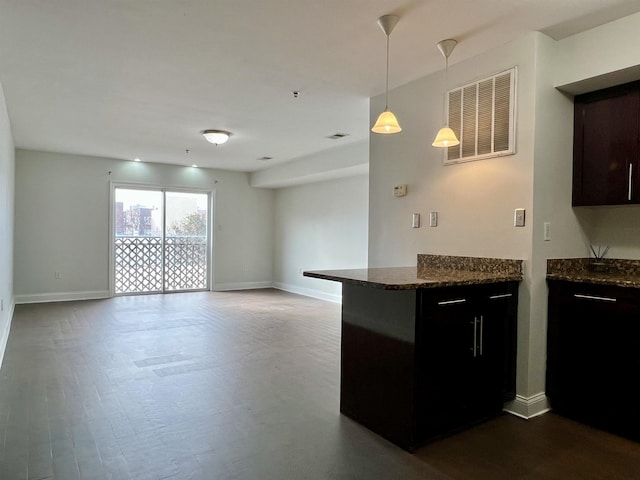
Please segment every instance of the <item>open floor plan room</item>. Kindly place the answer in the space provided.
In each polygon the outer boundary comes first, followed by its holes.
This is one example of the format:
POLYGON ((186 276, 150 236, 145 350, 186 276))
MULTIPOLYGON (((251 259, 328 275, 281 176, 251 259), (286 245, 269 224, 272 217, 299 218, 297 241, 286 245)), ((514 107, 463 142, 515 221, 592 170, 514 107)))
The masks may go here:
POLYGON ((110 299, 17 306, 0 377, 0 478, 5 479, 319 479, 548 479, 637 479, 640 451, 638 444, 548 413, 528 421, 506 414, 461 433, 429 443, 411 455, 339 413, 340 359, 340 308, 338 304, 270 289, 261 290, 116 297, 110 299))

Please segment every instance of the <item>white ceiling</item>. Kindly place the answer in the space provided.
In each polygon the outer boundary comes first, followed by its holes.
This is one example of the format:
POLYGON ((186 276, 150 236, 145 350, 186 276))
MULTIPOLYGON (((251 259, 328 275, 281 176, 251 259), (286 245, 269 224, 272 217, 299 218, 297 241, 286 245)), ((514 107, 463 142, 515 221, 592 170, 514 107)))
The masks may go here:
POLYGON ((375 20, 388 12, 401 17, 390 39, 390 84, 392 88, 443 68, 443 60, 435 45, 439 40, 452 37, 460 41, 450 60, 451 64, 492 49, 530 31, 541 30, 557 39, 639 11, 640 0, 0 0, 0 77, 8 107, 16 147, 30 149, 127 159, 139 157, 147 161, 247 171, 259 170, 323 150, 369 138, 369 98, 385 91, 385 37, 375 20), (217 147, 206 142, 200 134, 203 129, 225 129, 234 133, 228 143, 217 147), (325 138, 338 132, 350 134, 340 141, 325 138), (273 160, 257 160, 267 155, 273 160))

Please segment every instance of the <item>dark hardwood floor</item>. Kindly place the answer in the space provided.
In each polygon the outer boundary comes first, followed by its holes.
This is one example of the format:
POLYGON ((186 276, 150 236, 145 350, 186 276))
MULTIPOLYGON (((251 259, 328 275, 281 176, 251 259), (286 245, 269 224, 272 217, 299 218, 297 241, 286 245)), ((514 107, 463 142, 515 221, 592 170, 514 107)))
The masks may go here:
POLYGON ((506 414, 458 434, 427 445, 418 451, 416 455, 431 466, 455 479, 466 480, 482 480, 505 479, 513 480, 622 479, 640 479, 640 444, 589 427, 552 413, 527 420, 506 414))
POLYGON ((339 414, 340 305, 273 290, 121 297, 105 300, 17 306, 0 376, 0 480, 36 479, 266 479, 459 479, 640 479, 640 445, 550 414, 528 421, 505 415, 453 436, 428 444, 412 456, 339 414))

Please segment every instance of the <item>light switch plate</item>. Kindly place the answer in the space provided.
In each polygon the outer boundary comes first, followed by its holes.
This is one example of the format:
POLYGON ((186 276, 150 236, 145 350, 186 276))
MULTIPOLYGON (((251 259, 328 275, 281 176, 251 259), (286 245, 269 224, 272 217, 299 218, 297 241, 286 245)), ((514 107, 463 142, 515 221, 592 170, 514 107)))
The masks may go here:
POLYGON ((438 212, 433 211, 435 212, 430 212, 429 221, 429 226, 432 227, 437 227, 438 219, 438 212))
POLYGON ((517 208, 515 209, 514 218, 514 226, 517 227, 524 227, 525 225, 525 209, 523 208, 517 208))
POLYGON ((414 213, 412 217, 412 228, 419 228, 420 226, 420 214, 418 213, 414 213))

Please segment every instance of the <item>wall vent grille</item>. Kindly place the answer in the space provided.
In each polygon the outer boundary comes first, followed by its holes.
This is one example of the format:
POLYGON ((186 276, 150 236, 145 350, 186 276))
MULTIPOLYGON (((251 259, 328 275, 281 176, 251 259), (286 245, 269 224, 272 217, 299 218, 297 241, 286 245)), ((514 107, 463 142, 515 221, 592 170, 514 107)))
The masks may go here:
POLYGON ((460 140, 460 145, 446 149, 445 164, 451 164, 472 161, 513 154, 515 153, 515 113, 516 67, 473 83, 449 91, 447 97, 448 123, 460 140))

